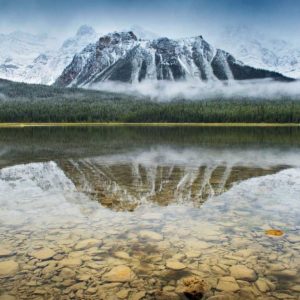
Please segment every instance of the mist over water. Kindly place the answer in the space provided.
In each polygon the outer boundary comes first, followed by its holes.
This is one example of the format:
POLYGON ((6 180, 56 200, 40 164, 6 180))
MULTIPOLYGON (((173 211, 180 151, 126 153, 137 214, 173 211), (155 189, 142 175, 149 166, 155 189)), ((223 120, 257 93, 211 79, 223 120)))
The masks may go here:
POLYGON ((227 81, 223 82, 216 80, 206 82, 198 80, 180 81, 153 81, 149 80, 138 83, 131 83, 114 82, 110 81, 93 84, 87 88, 104 91, 123 93, 136 96, 149 97, 154 100, 163 101, 169 101, 175 99, 202 100, 211 99, 239 99, 243 98, 250 99, 261 99, 276 100, 288 98, 297 100, 300 99, 300 81, 288 82, 282 82, 266 79, 262 80, 227 81))

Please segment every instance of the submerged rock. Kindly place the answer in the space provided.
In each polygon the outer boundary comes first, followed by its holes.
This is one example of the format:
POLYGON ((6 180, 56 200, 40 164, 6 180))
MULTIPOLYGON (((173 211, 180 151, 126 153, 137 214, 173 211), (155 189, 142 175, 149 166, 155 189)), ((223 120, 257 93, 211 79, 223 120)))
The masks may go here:
POLYGON ((235 278, 236 279, 248 281, 256 281, 257 277, 257 275, 255 271, 243 265, 237 265, 230 267, 230 270, 231 276, 235 278))
POLYGON ((141 232, 140 230, 139 236, 140 238, 145 239, 149 239, 155 241, 159 241, 163 240, 163 236, 160 234, 153 231, 146 230, 142 230, 141 232))
POLYGON ((129 267, 124 265, 120 265, 113 268, 107 273, 103 275, 102 279, 105 281, 112 282, 128 282, 132 281, 135 277, 135 275, 134 273, 129 267))
POLYGON ((262 278, 259 278, 255 283, 255 284, 259 291, 262 291, 260 292, 265 293, 271 290, 271 287, 269 287, 273 284, 271 283, 270 285, 269 281, 262 278))
POLYGON ((61 266, 73 268, 71 267, 77 267, 81 265, 82 264, 82 260, 80 258, 76 258, 68 257, 70 258, 66 258, 60 261, 59 263, 61 266))
POLYGON ((6 246, 0 245, 0 257, 5 257, 10 256, 14 254, 14 252, 10 247, 6 246))
POLYGON ((128 260, 126 259, 130 259, 130 257, 128 253, 122 251, 118 251, 114 253, 114 256, 118 258, 124 259, 128 260))
POLYGON ((47 248, 44 248, 33 252, 30 254, 31 256, 40 260, 47 260, 52 258, 56 253, 51 249, 47 248))
POLYGON ((186 266, 182 263, 178 261, 174 260, 170 259, 172 260, 167 260, 166 265, 167 268, 174 270, 181 270, 186 268, 186 266))
POLYGON ((117 297, 121 299, 127 299, 130 291, 129 289, 123 289, 121 290, 117 293, 116 294, 117 297))
POLYGON ((17 299, 13 296, 8 294, 4 294, 0 296, 0 300, 15 300, 17 299))
POLYGON ((180 296, 177 294, 172 292, 158 291, 155 294, 155 298, 153 299, 158 300, 180 300, 180 296))
POLYGON ((217 286, 217 290, 221 291, 230 292, 235 292, 239 290, 240 289, 238 284, 237 283, 235 278, 230 276, 226 276, 221 278, 220 279, 217 286))
POLYGON ((12 276, 16 274, 19 268, 19 264, 16 262, 12 260, 7 260, 9 261, 1 261, 0 264, 0 278, 3 277, 12 276))
POLYGON ((78 251, 80 250, 84 250, 90 248, 99 246, 103 243, 99 240, 95 239, 88 239, 80 241, 75 245, 74 249, 78 251))
POLYGON ((145 291, 138 291, 140 292, 135 292, 130 295, 129 300, 140 300, 145 297, 146 293, 145 291))

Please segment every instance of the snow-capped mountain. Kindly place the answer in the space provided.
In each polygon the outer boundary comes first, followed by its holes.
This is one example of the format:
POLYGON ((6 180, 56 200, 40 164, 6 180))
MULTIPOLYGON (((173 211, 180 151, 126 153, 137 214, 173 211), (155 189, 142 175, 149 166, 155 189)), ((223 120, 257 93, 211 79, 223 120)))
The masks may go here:
POLYGON ((49 51, 54 49, 56 45, 56 40, 46 35, 35 35, 19 31, 16 31, 9 34, 0 34, 0 78, 14 80, 21 78, 19 76, 27 65, 31 63, 41 53, 45 51, 49 51))
MULTIPOLYGON (((18 81, 30 83, 46 84, 51 85, 63 71, 66 66, 71 62, 75 54, 85 48, 88 44, 96 41, 98 36, 93 28, 84 24, 78 30, 75 36, 64 41, 62 45, 58 48, 49 48, 40 43, 36 49, 36 50, 29 46, 27 52, 22 52, 18 58, 20 62, 17 67, 11 66, 11 68, 7 67, 9 60, 5 59, 6 62, 6 71, 1 71, 1 65, 0 68, 0 78, 9 79, 14 81, 18 81)), ((21 47, 17 44, 13 45, 13 42, 11 46, 21 52, 23 47, 21 47)), ((5 48, 1 41, 0 41, 1 48, 5 48)), ((14 60, 16 60, 16 56, 12 55, 14 60)), ((7 54, 7 49, 2 52, 7 54)), ((32 46, 32 43, 28 44, 32 46)), ((4 70, 3 66, 2 70, 4 70)))
POLYGON ((141 40, 131 31, 127 32, 115 32, 101 37, 96 43, 88 45, 84 50, 74 56, 72 61, 57 80, 55 85, 62 86, 88 86, 95 83, 109 80, 134 83, 147 79, 152 80, 187 80, 191 79, 204 80, 252 79, 271 78, 281 80, 289 80, 287 78, 278 73, 253 68, 244 64, 225 51, 215 48, 207 42, 200 36, 189 38, 174 40, 166 38, 162 38, 151 40, 141 40))
POLYGON ((31 64, 29 64, 21 75, 23 81, 30 83, 53 84, 58 77, 63 71, 66 66, 71 62, 75 54, 85 48, 88 44, 96 41, 98 36, 93 28, 86 25, 82 25, 78 30, 75 36, 64 41, 62 45, 59 49, 55 51, 51 51, 44 53, 40 54, 31 64))
POLYGON ((216 44, 226 50, 233 54, 236 58, 241 60, 245 63, 255 67, 272 70, 294 78, 300 78, 300 47, 297 47, 290 43, 282 39, 269 37, 246 26, 235 26, 233 27, 227 27, 217 40, 216 44))
POLYGON ((121 31, 127 32, 125 31, 132 31, 136 35, 138 39, 147 40, 152 40, 160 38, 161 36, 140 26, 136 24, 134 25, 133 25, 129 28, 121 31))

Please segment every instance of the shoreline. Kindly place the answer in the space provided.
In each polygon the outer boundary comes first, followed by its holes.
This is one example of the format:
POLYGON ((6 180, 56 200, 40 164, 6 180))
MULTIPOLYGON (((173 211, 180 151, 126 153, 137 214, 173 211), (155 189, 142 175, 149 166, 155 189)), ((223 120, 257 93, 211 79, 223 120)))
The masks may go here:
POLYGON ((55 122, 45 123, 35 122, 33 123, 0 123, 0 128, 14 128, 37 127, 100 127, 119 126, 142 127, 202 127, 300 127, 300 123, 137 123, 115 122, 90 122, 76 123, 78 122, 71 123, 55 122))

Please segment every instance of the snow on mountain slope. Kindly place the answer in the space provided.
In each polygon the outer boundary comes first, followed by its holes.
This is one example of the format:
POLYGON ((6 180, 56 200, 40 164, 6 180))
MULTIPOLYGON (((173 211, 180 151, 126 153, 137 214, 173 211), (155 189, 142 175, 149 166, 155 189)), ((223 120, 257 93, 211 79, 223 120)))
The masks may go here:
POLYGON ((216 45, 221 47, 232 54, 238 59, 242 60, 246 64, 259 68, 272 70, 293 78, 300 78, 300 48, 295 47, 293 44, 282 39, 269 37, 246 26, 239 26, 235 27, 227 27, 217 39, 216 41, 216 45))
POLYGON ((92 84, 105 81, 115 81, 133 83, 140 82, 144 80, 166 80, 170 81, 189 80, 197 80, 201 81, 237 79, 237 80, 248 79, 258 79, 269 78, 281 80, 289 80, 280 74, 265 70, 261 70, 250 67, 237 60, 230 54, 220 49, 215 48, 204 40, 202 36, 174 40, 167 38, 162 38, 151 40, 140 40, 133 31, 128 32, 114 32, 101 37, 95 44, 90 44, 82 51, 75 55, 70 65, 68 65, 60 77, 56 80, 56 85, 61 86, 89 86, 92 84))
MULTIPOLYGON (((19 62, 16 69, 13 65, 8 70, 7 65, 11 63, 7 58, 3 57, 6 62, 6 69, 0 67, 0 78, 30 83, 47 84, 49 85, 53 83, 62 72, 67 65, 71 62, 75 54, 80 51, 90 43, 95 42, 98 36, 92 27, 83 24, 78 30, 75 36, 64 41, 64 42, 59 49, 49 48, 40 43, 36 49, 37 50, 31 48, 32 43, 29 44, 27 52, 24 52, 18 44, 11 44, 11 48, 15 48, 23 54, 17 57, 19 62)), ((5 48, 7 53, 7 46, 0 41, 0 49, 5 48)), ((15 56, 12 60, 16 60, 15 56)))
POLYGON ((34 35, 20 31, 16 31, 9 34, 0 34, 0 78, 15 80, 25 67, 33 61, 41 52, 53 50, 56 45, 56 40, 45 35, 34 35))
POLYGON ((55 51, 51 51, 41 54, 30 64, 26 67, 24 71, 21 75, 23 81, 30 83, 38 83, 45 84, 49 85, 53 83, 62 72, 67 65, 71 62, 75 54, 79 52, 89 44, 95 42, 98 36, 92 27, 86 25, 82 25, 78 30, 75 36, 66 40, 59 49, 55 51))

